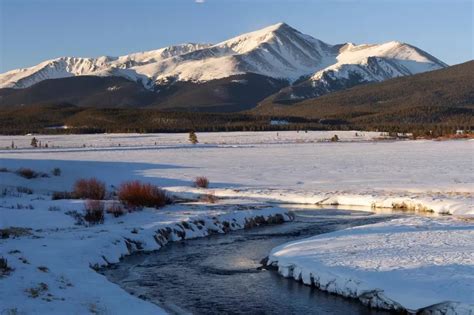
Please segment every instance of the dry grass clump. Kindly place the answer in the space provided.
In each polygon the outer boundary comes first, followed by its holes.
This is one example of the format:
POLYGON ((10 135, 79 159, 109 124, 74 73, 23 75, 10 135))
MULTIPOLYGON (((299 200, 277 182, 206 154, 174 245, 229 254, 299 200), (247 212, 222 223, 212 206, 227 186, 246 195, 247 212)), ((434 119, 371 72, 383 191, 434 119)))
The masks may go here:
POLYGON ((105 183, 95 178, 88 179, 80 179, 75 182, 74 187, 73 193, 76 198, 84 199, 103 200, 105 196, 106 190, 105 183))
POLYGON ((85 203, 85 212, 84 219, 90 224, 102 224, 104 221, 104 203, 99 200, 87 200, 85 203))
POLYGON ((56 191, 52 193, 52 200, 72 199, 75 199, 72 197, 74 197, 72 193, 67 191, 62 192, 60 191, 56 191))
POLYGON ((194 179, 194 184, 196 187, 203 188, 208 188, 209 184, 209 180, 205 177, 203 176, 199 176, 201 177, 196 177, 195 181, 194 179))
POLYGON ((39 283, 37 287, 34 287, 26 289, 25 292, 29 294, 27 295, 32 298, 36 298, 38 297, 49 290, 49 288, 47 284, 42 282, 40 283, 39 283))
POLYGON ((122 205, 119 203, 115 202, 108 206, 106 212, 114 216, 115 217, 119 217, 125 214, 126 212, 126 211, 122 205))
POLYGON ((3 239, 12 238, 16 238, 24 236, 28 236, 31 235, 31 228, 17 227, 8 227, 6 228, 0 229, 0 238, 3 239))
POLYGON ((118 196, 119 200, 129 207, 134 209, 142 207, 153 207, 157 208, 162 207, 168 203, 170 203, 170 199, 167 194, 164 190, 154 185, 147 183, 142 183, 139 181, 129 181, 121 184, 118 191, 118 196))
POLYGON ((31 179, 36 178, 40 176, 40 174, 33 170, 29 168, 21 168, 16 171, 16 174, 27 179, 31 179))
POLYGON ((213 194, 203 194, 205 195, 201 195, 199 200, 202 202, 210 203, 213 204, 217 202, 219 198, 217 197, 213 194))
POLYGON ((0 276, 5 275, 6 275, 12 271, 13 271, 13 267, 12 269, 8 264, 8 262, 6 258, 2 257, 0 257, 0 276))

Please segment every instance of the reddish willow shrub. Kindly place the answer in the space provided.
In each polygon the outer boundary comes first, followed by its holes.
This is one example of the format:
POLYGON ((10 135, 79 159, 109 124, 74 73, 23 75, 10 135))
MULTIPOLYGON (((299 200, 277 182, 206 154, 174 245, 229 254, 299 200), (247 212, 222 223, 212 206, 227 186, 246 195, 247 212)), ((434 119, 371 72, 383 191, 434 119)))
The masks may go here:
POLYGON ((118 192, 118 196, 119 200, 129 207, 133 208, 148 207, 153 207, 158 208, 163 206, 170 202, 170 199, 165 191, 154 185, 147 183, 142 183, 139 181, 130 181, 121 184, 118 192))
POLYGON ((200 176, 195 179, 194 184, 197 187, 204 188, 208 188, 209 184, 209 180, 205 177, 204 176, 200 176))
POLYGON ((76 198, 84 199, 103 200, 105 196, 106 192, 105 183, 95 178, 88 179, 80 179, 75 182, 74 187, 73 193, 76 198))

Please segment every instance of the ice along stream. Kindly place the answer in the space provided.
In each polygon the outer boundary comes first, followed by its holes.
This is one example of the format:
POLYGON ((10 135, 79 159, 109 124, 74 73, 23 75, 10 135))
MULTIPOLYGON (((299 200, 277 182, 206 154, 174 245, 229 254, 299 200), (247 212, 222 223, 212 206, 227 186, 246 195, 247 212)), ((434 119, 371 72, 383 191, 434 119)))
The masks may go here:
POLYGON ((373 223, 389 219, 394 215, 382 215, 350 210, 324 209, 295 209, 295 221, 288 223, 232 232, 225 235, 215 235, 204 238, 171 243, 157 252, 136 254, 126 257, 120 263, 101 271, 109 280, 118 284, 131 294, 157 304, 172 314, 367 314, 389 314, 388 312, 370 309, 357 301, 329 294, 290 279, 283 278, 275 271, 261 269, 260 261, 269 254, 272 248, 286 242, 359 225, 373 223))

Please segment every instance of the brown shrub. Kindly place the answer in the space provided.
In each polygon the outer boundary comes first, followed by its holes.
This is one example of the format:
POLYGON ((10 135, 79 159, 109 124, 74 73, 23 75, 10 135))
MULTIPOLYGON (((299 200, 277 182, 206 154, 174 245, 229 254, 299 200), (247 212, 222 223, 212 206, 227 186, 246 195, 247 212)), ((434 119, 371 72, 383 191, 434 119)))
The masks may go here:
POLYGON ((16 171, 16 174, 27 179, 30 179, 37 178, 40 174, 29 168, 21 168, 16 171))
POLYGON ((74 187, 73 193, 76 198, 85 199, 103 200, 105 196, 106 192, 105 183, 95 178, 88 179, 80 179, 75 182, 74 187))
POLYGON ((104 203, 98 200, 87 200, 85 203, 85 212, 84 219, 91 224, 102 224, 104 221, 104 203))
POLYGON ((124 215, 126 211, 120 203, 114 202, 107 208, 106 212, 113 215, 114 217, 118 217, 124 215))
POLYGON ((154 185, 146 183, 142 183, 138 181, 130 181, 121 184, 118 193, 118 197, 123 203, 129 207, 135 208, 146 207, 153 207, 157 208, 165 205, 170 202, 170 199, 167 195, 165 191, 154 185))
POLYGON ((209 185, 209 181, 206 177, 202 176, 195 178, 194 184, 196 187, 203 188, 207 188, 209 185))

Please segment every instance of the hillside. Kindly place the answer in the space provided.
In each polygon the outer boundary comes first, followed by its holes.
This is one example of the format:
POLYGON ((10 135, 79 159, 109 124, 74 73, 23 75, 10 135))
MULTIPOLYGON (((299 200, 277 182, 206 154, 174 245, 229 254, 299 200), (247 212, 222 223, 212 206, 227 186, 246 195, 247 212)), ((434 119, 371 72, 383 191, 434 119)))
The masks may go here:
POLYGON ((151 107, 164 110, 184 111, 237 112, 253 108, 264 98, 276 92, 288 84, 285 81, 250 73, 200 83, 186 82, 180 82, 160 87, 159 93, 145 88, 139 83, 120 77, 77 76, 60 79, 51 79, 45 80, 23 89, 0 89, 0 108, 11 108, 36 105, 55 105, 67 103, 80 107, 107 108, 147 108, 151 107))
POLYGON ((474 120, 474 60, 441 70, 388 80, 383 82, 363 85, 319 97, 292 103, 279 102, 272 96, 262 101, 252 113, 276 116, 291 116, 315 119, 338 120, 345 124, 364 125, 398 125, 409 124, 454 123, 473 126, 474 120))

